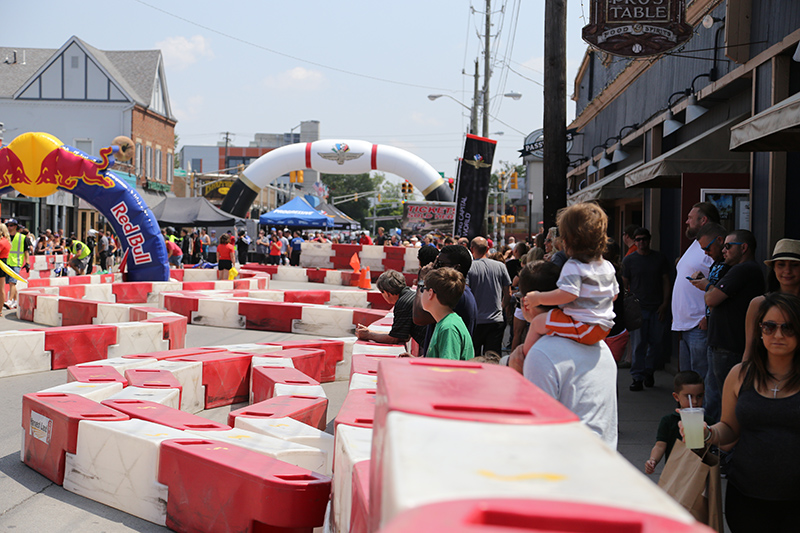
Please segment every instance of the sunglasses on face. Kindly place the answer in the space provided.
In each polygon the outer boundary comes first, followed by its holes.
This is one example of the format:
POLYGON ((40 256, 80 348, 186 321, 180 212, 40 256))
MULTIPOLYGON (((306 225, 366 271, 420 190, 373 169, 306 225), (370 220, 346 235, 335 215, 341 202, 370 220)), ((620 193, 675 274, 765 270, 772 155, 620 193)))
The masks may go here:
POLYGON ((725 243, 723 247, 724 247, 725 250, 730 250, 733 246, 737 245, 741 245, 744 243, 740 242, 727 242, 729 243, 725 243))
POLYGON ((637 242, 650 241, 651 239, 647 237, 638 237, 634 239, 637 242))
POLYGON ((702 246, 702 250, 705 252, 708 252, 713 244, 716 242, 716 239, 712 240, 711 240, 707 246, 703 247, 702 246))
POLYGON ((786 337, 794 337, 795 333, 794 326, 790 323, 783 323, 779 324, 775 322, 771 321, 760 322, 759 326, 764 335, 773 336, 779 327, 780 328, 782 335, 786 337))

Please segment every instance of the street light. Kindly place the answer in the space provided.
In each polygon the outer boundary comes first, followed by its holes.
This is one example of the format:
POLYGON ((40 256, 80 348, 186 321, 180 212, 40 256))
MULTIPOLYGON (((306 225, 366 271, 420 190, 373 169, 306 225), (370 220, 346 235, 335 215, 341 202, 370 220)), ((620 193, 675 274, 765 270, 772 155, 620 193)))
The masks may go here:
POLYGON ((508 93, 506 93, 502 96, 510 98, 514 100, 518 100, 522 98, 522 94, 515 91, 511 91, 508 93))
MULTIPOLYGON (((436 100, 442 97, 448 98, 454 101, 466 109, 470 111, 470 133, 477 134, 477 109, 478 105, 477 103, 472 107, 468 106, 452 96, 445 94, 431 94, 426 97, 432 101, 436 100)), ((504 97, 508 97, 518 101, 522 96, 522 94, 512 91, 503 95, 504 97)), ((492 116, 492 118, 507 126, 512 127, 498 119, 497 117, 492 116)), ((484 135, 488 135, 485 132, 484 135)))

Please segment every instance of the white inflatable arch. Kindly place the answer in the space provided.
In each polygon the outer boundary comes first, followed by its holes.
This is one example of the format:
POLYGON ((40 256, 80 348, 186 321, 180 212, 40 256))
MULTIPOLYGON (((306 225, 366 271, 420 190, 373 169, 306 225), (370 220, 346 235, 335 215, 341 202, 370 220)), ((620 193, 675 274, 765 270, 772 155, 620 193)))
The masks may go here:
POLYGON ((430 201, 453 201, 453 194, 446 182, 432 166, 417 156, 399 148, 357 140, 321 140, 310 143, 302 143, 287 145, 268 152, 249 165, 241 174, 227 194, 222 206, 223 210, 237 216, 244 216, 261 189, 276 178, 294 170, 310 169, 329 174, 358 174, 376 170, 392 173, 407 179, 430 201))

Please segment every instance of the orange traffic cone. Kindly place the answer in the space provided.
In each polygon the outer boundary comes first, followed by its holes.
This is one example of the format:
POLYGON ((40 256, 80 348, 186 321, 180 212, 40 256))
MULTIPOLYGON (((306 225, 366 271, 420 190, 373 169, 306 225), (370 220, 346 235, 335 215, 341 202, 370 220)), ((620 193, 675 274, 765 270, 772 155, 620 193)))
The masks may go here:
POLYGON ((364 267, 366 268, 361 269, 361 272, 358 284, 358 288, 362 289, 371 290, 371 280, 369 267, 364 267))

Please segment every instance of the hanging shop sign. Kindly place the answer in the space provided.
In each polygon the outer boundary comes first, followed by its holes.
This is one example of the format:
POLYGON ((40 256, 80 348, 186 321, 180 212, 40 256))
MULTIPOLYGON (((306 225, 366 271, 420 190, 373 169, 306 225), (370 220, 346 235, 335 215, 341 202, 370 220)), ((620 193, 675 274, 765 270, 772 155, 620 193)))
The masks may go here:
POLYGON ((643 57, 661 54, 673 49, 688 41, 693 33, 692 26, 686 23, 685 18, 686 0, 591 0, 590 24, 583 28, 582 35, 584 40, 596 48, 613 55, 625 57, 643 57))
MULTIPOLYGON (((543 160, 544 158, 544 129, 537 129, 526 137, 523 149, 519 150, 521 157, 531 156, 536 159, 543 160)), ((574 137, 577 133, 577 129, 568 129, 566 132, 566 148, 567 154, 571 149, 574 141, 574 137)))

